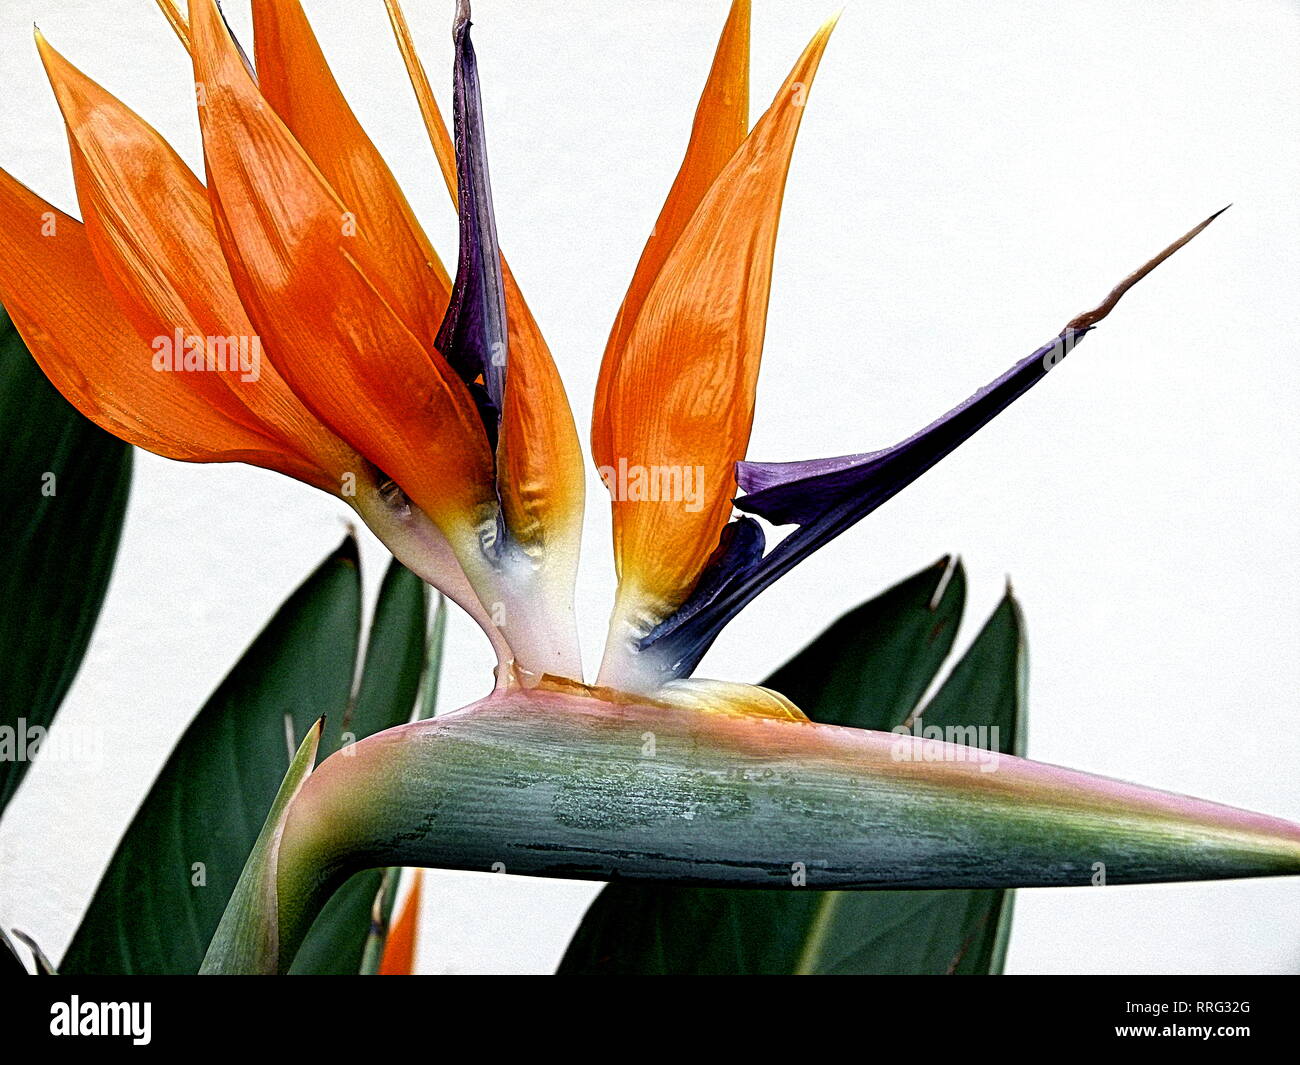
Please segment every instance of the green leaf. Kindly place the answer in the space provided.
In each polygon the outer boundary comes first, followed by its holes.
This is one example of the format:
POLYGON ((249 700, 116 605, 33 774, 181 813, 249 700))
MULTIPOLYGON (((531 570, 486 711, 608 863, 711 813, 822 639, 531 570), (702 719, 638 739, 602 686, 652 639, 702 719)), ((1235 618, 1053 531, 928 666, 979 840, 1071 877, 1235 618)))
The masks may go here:
MULTIPOLYGON (((367 937, 360 970, 362 975, 376 975, 381 964, 390 927, 392 914, 403 870, 397 866, 384 869, 382 883, 372 903, 370 929, 367 937)), ((438 595, 428 639, 428 662, 422 683, 416 720, 432 717, 436 713, 437 697, 444 649, 447 618, 447 603, 443 595, 438 595)))
MULTIPOLYGON (((386 572, 373 617, 359 690, 341 732, 344 745, 410 720, 419 695, 426 659, 427 586, 394 558, 386 572)), ((372 908, 382 885, 383 871, 376 869, 355 874, 333 895, 316 920, 293 961, 290 973, 309 975, 356 975, 360 970, 372 922, 372 908)), ((435 663, 428 672, 437 673, 435 663)), ((429 654, 436 649, 430 641, 429 654)))
POLYGON ((217 689, 179 741, 121 841, 61 964, 63 973, 196 973, 289 765, 288 736, 303 736, 323 712, 341 715, 348 705, 359 643, 360 591, 356 544, 349 536, 284 604, 217 689))
POLYGON ((291 762, 201 964, 200 974, 235 974, 260 971, 269 966, 278 965, 280 949, 277 920, 278 896, 276 860, 279 838, 290 804, 311 772, 316 760, 324 724, 323 717, 306 735, 291 762))
POLYGON ((370 929, 367 936, 360 969, 360 975, 377 975, 381 964, 390 926, 401 873, 401 868, 391 867, 384 870, 379 890, 372 901, 370 929))
POLYGON ((85 419, 55 390, 33 360, 4 310, 0 307, 0 492, 5 502, 0 509, 0 543, 5 551, 0 575, 0 759, 0 812, 13 796, 31 761, 20 753, 48 728, 82 661, 106 591, 117 550, 129 490, 133 450, 85 419))
POLYGON ((997 750, 1024 758, 1026 751, 1027 657, 1024 618, 1009 587, 1001 602, 939 690, 918 715, 925 725, 953 726, 979 725, 998 730, 997 750))
POLYGON ((903 722, 918 703, 952 649, 965 603, 966 579, 963 566, 944 558, 840 618, 803 650, 761 683, 786 695, 815 722, 887 730, 903 722))
POLYGON ((430 628, 428 639, 427 665, 421 685, 417 719, 431 718, 436 712, 442 661, 445 647, 445 637, 448 611, 446 599, 439 593, 430 628))
POLYGON ((423 581, 394 558, 384 577, 372 621, 361 680, 352 708, 343 723, 345 738, 354 741, 410 720, 418 697, 426 660, 426 631, 429 588, 423 581))
MULTIPOLYGON (((810 933, 815 933, 824 897, 837 893, 764 892, 617 883, 609 885, 593 903, 561 963, 560 973, 789 973, 796 969, 810 933)), ((911 713, 937 673, 954 642, 964 604, 966 583, 962 565, 945 558, 845 615, 762 683, 787 695, 816 722, 886 730, 901 724, 911 713)))
POLYGON ((383 870, 371 869, 353 875, 342 885, 321 910, 293 960, 290 971, 294 975, 356 975, 360 970, 371 926, 371 912, 376 898, 382 886, 383 870))

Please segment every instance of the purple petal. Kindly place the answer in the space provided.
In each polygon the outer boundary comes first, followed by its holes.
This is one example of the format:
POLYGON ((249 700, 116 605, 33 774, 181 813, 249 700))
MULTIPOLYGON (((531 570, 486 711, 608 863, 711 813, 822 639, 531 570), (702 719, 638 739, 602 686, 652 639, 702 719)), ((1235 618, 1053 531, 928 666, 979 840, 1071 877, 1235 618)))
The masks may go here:
POLYGON ((885 452, 881 451, 855 454, 831 458, 777 462, 758 462, 740 461, 737 465, 737 480, 742 491, 752 494, 777 485, 822 474, 830 473, 851 468, 885 452))
POLYGON ((507 360, 507 323, 501 261, 491 195, 478 73, 466 5, 462 5, 455 26, 454 124, 457 162, 460 243, 457 271, 450 302, 435 343, 459 375, 470 385, 494 447, 502 408, 507 360), (482 386, 474 385, 481 375, 482 386))

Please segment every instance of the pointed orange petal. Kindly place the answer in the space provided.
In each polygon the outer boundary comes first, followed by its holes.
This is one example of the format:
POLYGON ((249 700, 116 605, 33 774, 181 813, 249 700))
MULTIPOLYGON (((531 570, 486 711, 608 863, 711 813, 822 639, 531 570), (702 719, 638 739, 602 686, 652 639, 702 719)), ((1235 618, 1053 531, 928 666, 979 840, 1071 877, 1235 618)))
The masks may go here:
POLYGON ((246 461, 308 480, 309 471, 297 456, 278 451, 276 443, 236 422, 177 381, 176 375, 153 370, 151 348, 122 314, 98 270, 81 223, 52 207, 5 172, 0 170, 0 299, 39 365, 58 390, 86 416, 107 431, 139 447, 170 458, 199 462, 246 461))
POLYGON ((419 916, 422 893, 423 870, 417 869, 413 872, 412 883, 398 918, 391 927, 384 948, 377 975, 410 975, 414 974, 419 916))
POLYGON ((390 476, 454 543, 464 547, 476 536, 475 527, 493 507, 492 459, 483 427, 468 391, 440 357, 432 356, 401 320, 374 279, 385 269, 365 242, 357 241, 351 214, 250 79, 212 1, 194 0, 190 14, 195 76, 202 92, 200 118, 217 230, 241 301, 287 382, 321 420, 390 476))
POLYGON ((592 427, 592 449, 597 467, 617 465, 610 434, 609 391, 617 375, 627 336, 650 288, 704 196, 745 139, 748 130, 749 94, 750 0, 733 0, 696 113, 688 146, 680 168, 639 261, 607 343, 595 394, 592 427))
POLYGON ((734 464, 744 456, 751 428, 781 200, 806 95, 834 23, 816 33, 770 107, 710 187, 658 273, 627 336, 625 348, 608 373, 605 446, 601 475, 614 485, 615 552, 620 576, 618 613, 638 626, 662 617, 690 592, 730 515, 735 488, 734 464))
POLYGON ((205 188, 168 144, 141 118, 87 77, 38 36, 38 44, 67 125, 75 177, 90 246, 108 287, 140 335, 167 346, 175 359, 175 387, 189 389, 253 433, 261 433, 318 470, 311 481, 337 494, 343 472, 357 472, 357 456, 302 406, 267 359, 235 293, 216 234, 205 188), (187 351, 180 340, 203 345, 198 351, 220 358, 223 367, 180 370, 187 351))
POLYGON ((447 305, 451 284, 443 264, 413 214, 395 178, 342 95, 298 0, 254 0, 252 7, 256 64, 259 89, 356 219, 357 239, 370 245, 389 267, 375 282, 409 330, 433 351, 433 340, 447 305))

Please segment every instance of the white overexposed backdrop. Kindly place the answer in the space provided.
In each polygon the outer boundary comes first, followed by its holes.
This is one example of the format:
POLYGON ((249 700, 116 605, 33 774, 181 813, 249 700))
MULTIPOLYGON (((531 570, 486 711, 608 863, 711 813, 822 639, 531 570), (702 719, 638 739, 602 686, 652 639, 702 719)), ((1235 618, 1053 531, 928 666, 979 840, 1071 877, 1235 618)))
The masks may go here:
MULTIPOLYGON (((1032 756, 1300 820, 1297 518, 1300 514, 1297 335, 1300 20, 1293 2, 1003 2, 975 4, 850 0, 812 91, 785 198, 752 458, 782 459, 868 450, 908 435, 1033 349, 1166 242, 1230 200, 1234 209, 1131 294, 1066 365, 950 459, 764 595, 718 641, 701 675, 756 681, 849 608, 947 552, 961 552, 972 580, 962 648, 1012 578, 1029 624, 1032 756)), ((37 760, 0 831, 0 922, 29 930, 57 959, 132 813, 180 732, 265 620, 345 532, 345 509, 319 492, 250 467, 192 467, 141 454, 117 570, 91 649, 55 727, 102 741, 102 765, 37 760)), ((475 25, 501 240, 560 365, 584 436, 602 345, 636 259, 678 165, 727 1, 478 0, 475 25)), ((1300 964, 1299 884, 1294 880, 1020 892, 1008 966, 1012 972, 1296 971, 1300 964)), ((0 164, 58 205, 77 213, 61 123, 30 38, 34 20, 54 45, 154 123, 198 167, 191 69, 150 0, 1 0, 0 10, 0 164)), ((430 972, 544 972, 553 968, 595 885, 479 874, 432 873, 426 887, 421 963, 430 972)), ((455 260, 454 220, 378 0, 307 0, 306 7, 341 83, 449 263, 455 260)), ((842 0, 755 0, 753 52, 754 116, 760 113, 813 30, 842 0)), ((596 662, 613 589, 604 493, 593 472, 580 603, 586 660, 596 662)), ((450 630, 442 705, 460 706, 488 690, 490 657, 470 621, 457 615, 450 630)), ((407 0, 407 10, 435 84, 449 87, 451 0, 407 0)), ((367 598, 372 600, 386 553, 362 534, 367 598)), ((229 2, 233 27, 249 36, 247 3, 229 2)))

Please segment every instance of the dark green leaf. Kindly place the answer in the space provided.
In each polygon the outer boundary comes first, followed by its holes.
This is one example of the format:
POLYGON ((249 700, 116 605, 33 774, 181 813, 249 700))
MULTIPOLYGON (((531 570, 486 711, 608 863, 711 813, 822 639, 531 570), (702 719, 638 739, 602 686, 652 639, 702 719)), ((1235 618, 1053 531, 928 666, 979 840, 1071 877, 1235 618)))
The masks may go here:
POLYGON ((1023 758, 1026 752, 1027 656, 1023 615, 1009 588, 1000 604, 937 692, 917 717, 926 725, 951 726, 976 725, 998 730, 997 750, 1023 758))
POLYGON ((372 621, 359 688, 352 707, 342 726, 346 741, 360 739, 409 720, 415 707, 425 664, 428 586, 394 558, 390 564, 383 580, 372 621))
POLYGON ((381 963, 391 921, 401 872, 399 868, 390 867, 384 870, 379 890, 372 902, 370 928, 366 940, 360 970, 360 975, 377 975, 381 963))
MULTIPOLYGON (((1027 749, 1027 657, 1023 615, 1009 587, 1005 597, 947 680, 918 716, 923 727, 940 726, 945 728, 982 725, 990 730, 984 746, 1023 758, 1027 749)), ((950 971, 957 974, 999 974, 1003 971, 1013 906, 1013 892, 997 890, 906 893, 919 897, 929 896, 930 920, 937 923, 939 914, 946 914, 951 931, 947 946, 950 971)), ((937 937, 930 938, 936 965, 944 958, 937 937)))
POLYGON ((128 495, 132 462, 132 448, 91 424, 53 388, 27 351, 6 313, 0 308, 0 491, 0 540, 4 553, 0 574, 0 802, 1 811, 13 796, 30 762, 22 753, 47 730, 79 667, 104 597, 117 550, 128 495))
POLYGON ((784 694, 816 722, 888 730, 905 721, 927 689, 953 646, 965 601, 966 577, 958 560, 945 583, 950 560, 945 558, 844 615, 797 655, 761 683, 784 694))
POLYGON ((422 680, 417 717, 421 719, 434 716, 436 712, 441 670, 445 645, 445 637, 448 611, 446 598, 438 594, 436 606, 431 622, 428 639, 427 666, 422 680))
POLYGON ((65 973, 196 973, 290 764, 289 732, 296 743, 322 713, 341 715, 348 705, 359 643, 360 593, 356 543, 349 537, 290 597, 228 675, 181 738, 120 843, 60 968, 65 973))
MULTIPOLYGON (((402 873, 400 868, 384 869, 383 880, 372 905, 370 930, 366 942, 360 971, 362 975, 374 975, 378 972, 383 956, 402 873)), ((437 697, 444 649, 447 618, 447 601, 439 594, 430 627, 428 642, 428 660, 422 683, 416 719, 432 717, 436 713, 437 697)))
POLYGON ((338 889, 321 910, 293 960, 290 971, 294 975, 355 975, 359 973, 370 929, 373 904, 382 884, 383 869, 369 869, 353 875, 338 889))

